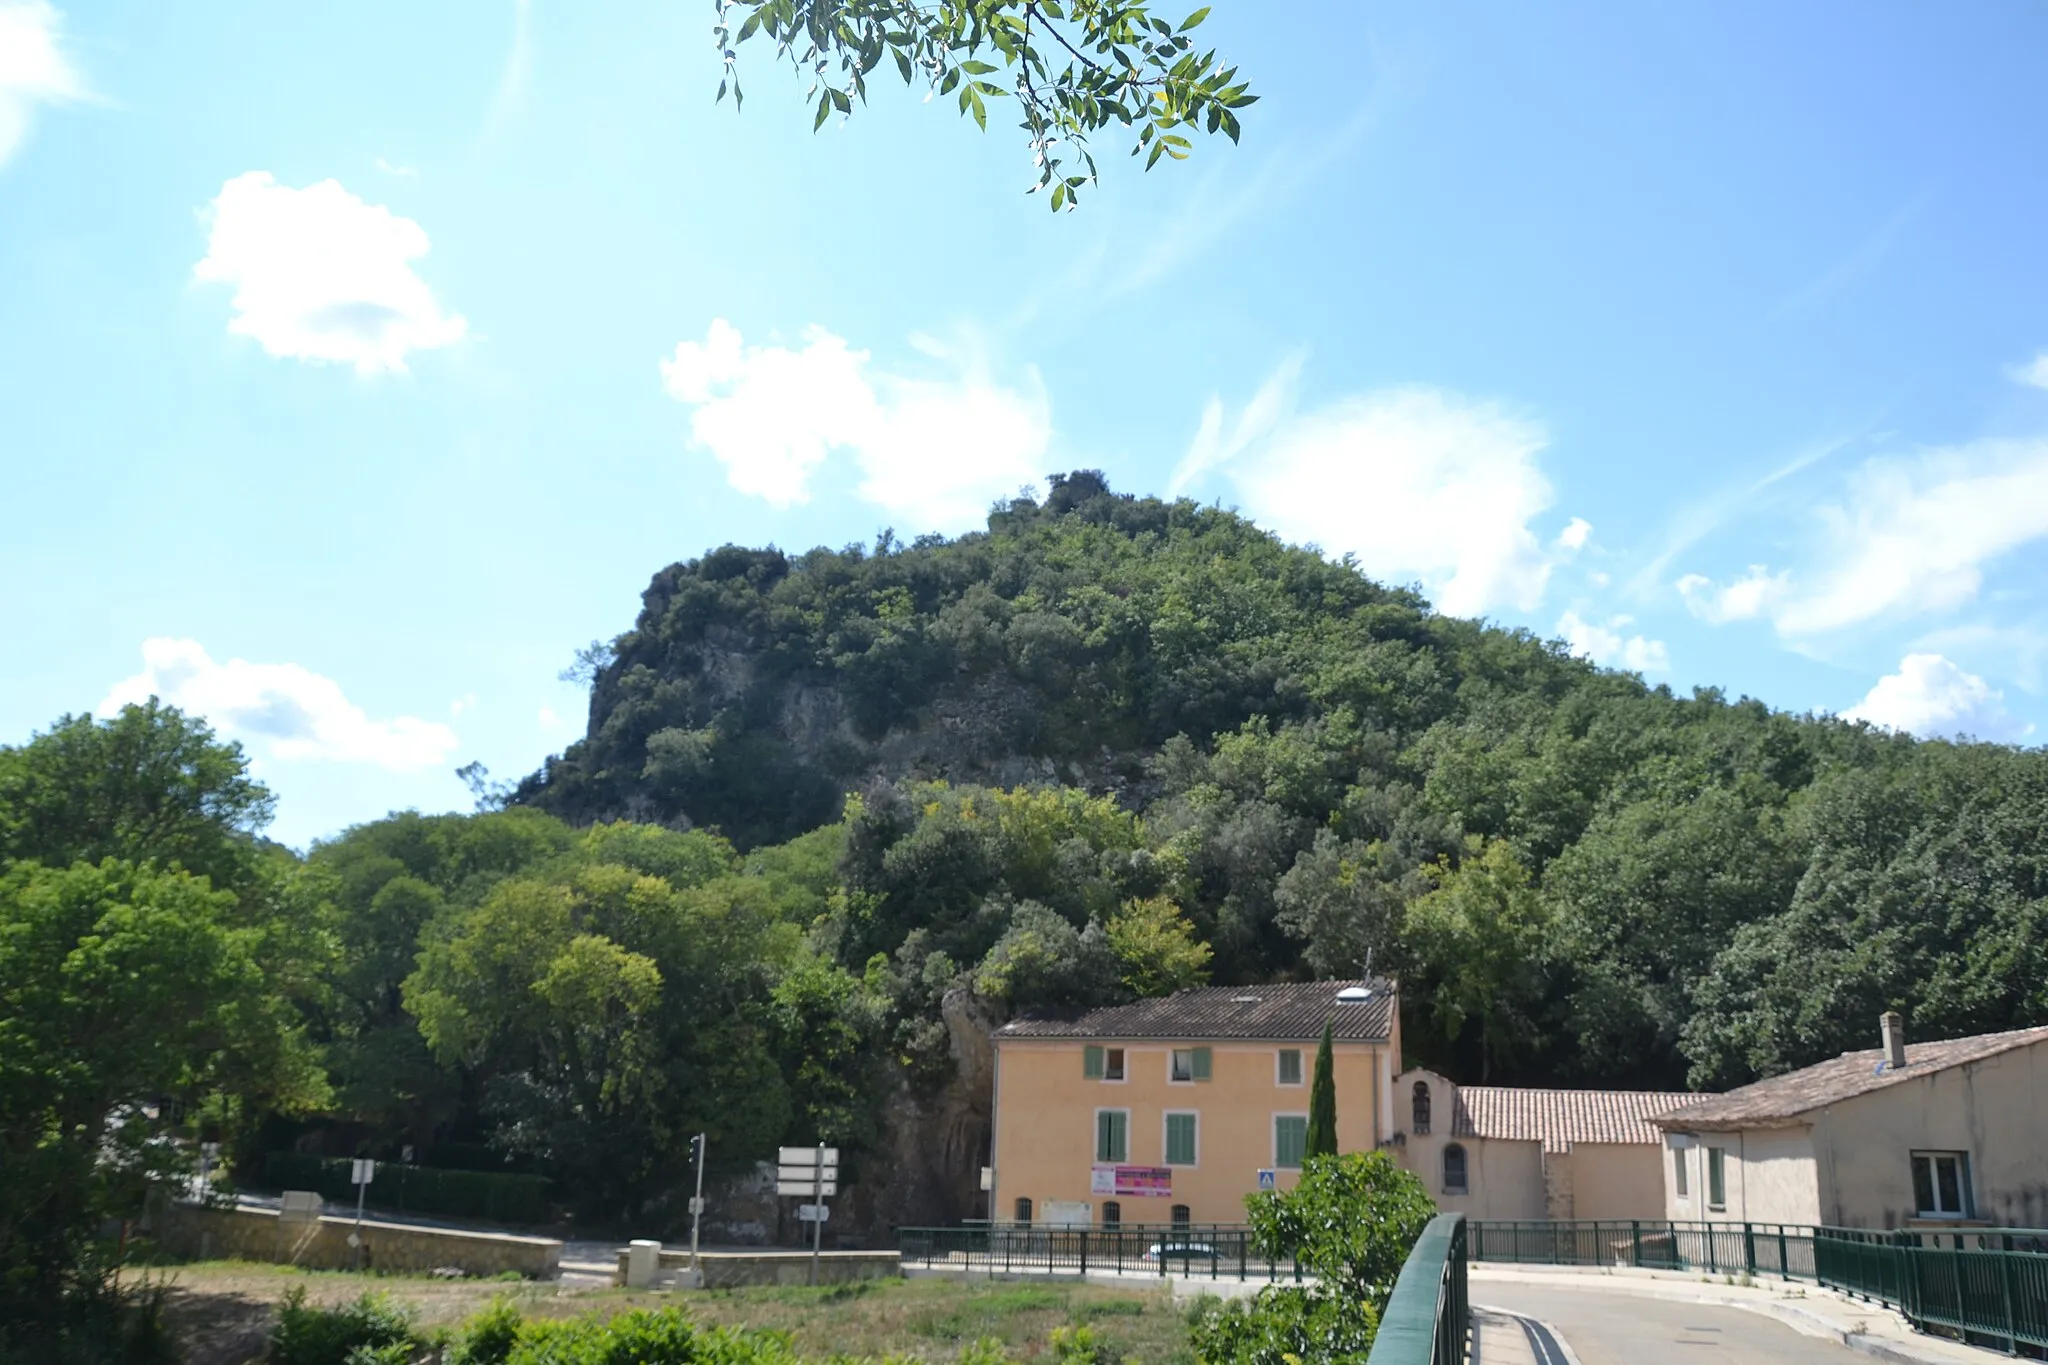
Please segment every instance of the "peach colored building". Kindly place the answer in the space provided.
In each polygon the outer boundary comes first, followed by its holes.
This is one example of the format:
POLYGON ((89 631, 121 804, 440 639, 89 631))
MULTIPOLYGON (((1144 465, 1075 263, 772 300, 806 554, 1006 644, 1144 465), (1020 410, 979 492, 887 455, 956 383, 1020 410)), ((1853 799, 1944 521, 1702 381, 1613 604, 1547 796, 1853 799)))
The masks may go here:
POLYGON ((1396 1077, 1396 1142, 1401 1163, 1424 1180, 1441 1209, 1487 1220, 1658 1219, 1664 1218, 1663 1137, 1651 1118, 1702 1097, 1689 1093, 1537 1089, 1461 1086, 1432 1071, 1416 1069, 1396 1077))
POLYGON ((1160 998, 1059 1017, 1042 1014, 1008 1023, 994 1033, 996 1077, 989 1208, 994 1219, 1063 1224, 1242 1223, 1247 1193, 1291 1186, 1300 1167, 1316 1048, 1326 1021, 1332 1026, 1339 1149, 1350 1152, 1383 1146, 1392 1134, 1392 1081, 1400 1044, 1398 1000, 1390 982, 1374 981, 1197 988, 1160 998), (1370 993, 1360 1002, 1339 1001, 1346 988, 1370 993))

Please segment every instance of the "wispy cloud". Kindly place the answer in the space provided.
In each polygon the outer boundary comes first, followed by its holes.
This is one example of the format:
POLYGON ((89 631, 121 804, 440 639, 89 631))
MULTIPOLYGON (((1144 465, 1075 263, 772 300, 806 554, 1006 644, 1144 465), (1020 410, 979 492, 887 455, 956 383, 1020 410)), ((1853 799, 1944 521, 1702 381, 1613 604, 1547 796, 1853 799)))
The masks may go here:
POLYGON ((1762 320, 1767 325, 1804 311, 1846 289, 1874 271, 1890 253, 1911 222, 1931 197, 1932 186, 1925 186, 1908 201, 1895 210, 1863 237, 1856 245, 1810 280, 1781 299, 1762 320))
POLYGON ((376 169, 391 176, 408 179, 419 179, 419 171, 412 166, 393 163, 381 156, 374 159, 376 169))
POLYGON ((530 84, 533 53, 532 18, 532 0, 513 0, 513 27, 511 41, 486 121, 483 135, 486 140, 494 138, 523 102, 530 84))
POLYGON ((1556 631, 1571 653, 1607 667, 1622 668, 1641 673, 1664 673, 1670 671, 1670 657, 1665 642, 1636 634, 1625 637, 1621 632, 1634 621, 1627 615, 1612 616, 1604 624, 1586 620, 1574 610, 1567 610, 1557 623, 1556 631))
POLYGON ((1230 461, 1292 414, 1298 397, 1300 373, 1309 353, 1304 346, 1289 354, 1264 381, 1250 402, 1240 412, 1227 437, 1224 432, 1224 411, 1221 397, 1213 394, 1207 403, 1196 436, 1169 480, 1168 495, 1176 496, 1201 475, 1230 461))
POLYGON ((62 15, 45 0, 0 0, 0 166, 4 166, 27 139, 37 106, 61 104, 87 97, 83 79, 62 50, 62 15))
POLYGON ((2008 374, 2016 382, 2032 387, 2048 389, 2048 351, 2044 351, 2027 363, 2010 367, 2008 374))

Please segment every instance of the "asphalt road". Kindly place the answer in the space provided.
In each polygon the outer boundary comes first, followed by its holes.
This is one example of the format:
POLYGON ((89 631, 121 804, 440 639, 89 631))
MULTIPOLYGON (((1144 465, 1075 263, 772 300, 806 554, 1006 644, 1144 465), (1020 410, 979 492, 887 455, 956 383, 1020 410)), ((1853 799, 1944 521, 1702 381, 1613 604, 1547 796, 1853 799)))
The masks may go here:
MULTIPOLYGON (((1535 1317, 1553 1326, 1583 1365, 1662 1365, 1666 1362, 1711 1365, 1869 1365, 1869 1358, 1833 1340, 1808 1336, 1773 1318, 1740 1309, 1672 1301, 1644 1296, 1508 1282, 1474 1282, 1470 1289, 1473 1302, 1535 1317)), ((1541 1360, 1541 1365, 1565 1365, 1564 1359, 1541 1360)))

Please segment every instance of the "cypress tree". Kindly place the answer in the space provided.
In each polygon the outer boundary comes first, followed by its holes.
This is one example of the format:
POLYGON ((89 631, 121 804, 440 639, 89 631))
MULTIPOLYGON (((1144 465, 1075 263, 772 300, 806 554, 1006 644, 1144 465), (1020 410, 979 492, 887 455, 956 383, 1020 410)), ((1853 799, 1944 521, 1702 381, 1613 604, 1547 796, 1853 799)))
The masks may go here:
POLYGON ((1317 1052, 1311 1088, 1309 1115, 1306 1129, 1305 1156, 1337 1155, 1336 1114, 1331 1023, 1327 1021, 1317 1052))

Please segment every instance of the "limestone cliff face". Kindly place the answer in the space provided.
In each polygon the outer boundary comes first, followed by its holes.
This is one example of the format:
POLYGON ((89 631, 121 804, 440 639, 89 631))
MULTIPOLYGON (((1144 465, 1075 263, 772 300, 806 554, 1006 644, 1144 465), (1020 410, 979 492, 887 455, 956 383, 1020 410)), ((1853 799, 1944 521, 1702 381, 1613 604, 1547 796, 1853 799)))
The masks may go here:
POLYGON ((985 1000, 960 987, 947 992, 942 1007, 955 1072, 938 1091, 919 1096, 904 1085, 886 1109, 890 1119, 885 1138, 864 1162, 861 1179, 854 1193, 853 1224, 868 1238, 884 1236, 892 1227, 944 1225, 984 1214, 978 1176, 988 1154, 994 1083, 993 1031, 1001 1021, 985 1000))

